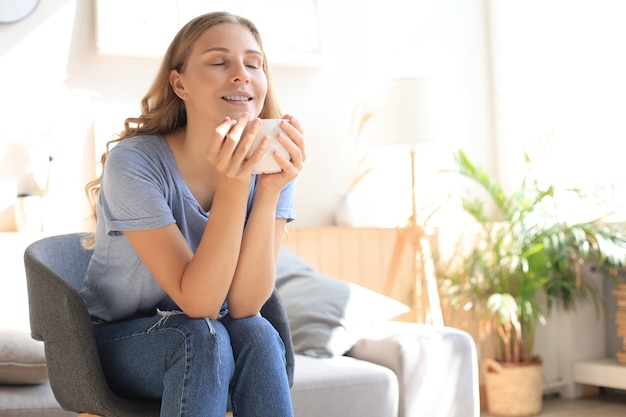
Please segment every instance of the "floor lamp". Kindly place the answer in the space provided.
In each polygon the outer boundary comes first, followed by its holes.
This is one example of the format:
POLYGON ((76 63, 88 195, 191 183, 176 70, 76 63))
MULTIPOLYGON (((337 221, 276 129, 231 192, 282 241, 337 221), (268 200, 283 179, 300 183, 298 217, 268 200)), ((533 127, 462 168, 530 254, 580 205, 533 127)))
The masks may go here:
POLYGON ((424 77, 410 77, 389 80, 370 102, 370 106, 372 116, 367 133, 370 145, 378 146, 401 145, 408 154, 411 170, 411 214, 406 226, 399 228, 385 282, 385 294, 390 292, 397 278, 398 266, 406 249, 407 244, 409 245, 415 280, 413 298, 419 308, 415 318, 417 322, 444 325, 429 238, 425 230, 418 222, 416 187, 416 159, 420 143, 432 142, 432 136, 429 125, 431 121, 429 116, 430 108, 428 101, 428 79, 424 77))

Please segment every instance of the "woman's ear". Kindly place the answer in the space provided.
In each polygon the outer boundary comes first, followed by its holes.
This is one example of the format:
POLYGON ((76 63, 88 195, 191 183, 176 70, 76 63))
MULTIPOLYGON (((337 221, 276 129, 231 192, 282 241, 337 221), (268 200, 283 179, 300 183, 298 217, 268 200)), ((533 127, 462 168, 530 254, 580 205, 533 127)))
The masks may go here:
POLYGON ((170 84, 174 92, 177 96, 183 100, 186 99, 187 95, 186 91, 182 83, 181 79, 180 74, 175 68, 170 71, 169 80, 170 84))

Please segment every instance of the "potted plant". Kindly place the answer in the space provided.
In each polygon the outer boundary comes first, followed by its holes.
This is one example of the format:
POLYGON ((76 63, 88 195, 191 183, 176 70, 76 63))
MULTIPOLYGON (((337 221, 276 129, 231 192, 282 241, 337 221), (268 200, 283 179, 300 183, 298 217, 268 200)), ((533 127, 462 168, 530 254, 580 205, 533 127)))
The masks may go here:
POLYGON ((561 190, 553 185, 544 185, 534 176, 530 156, 525 152, 526 171, 518 188, 509 194, 483 168, 476 166, 461 149, 455 153, 456 169, 449 171, 470 181, 483 198, 459 192, 457 203, 472 221, 471 234, 464 233, 451 258, 456 262, 438 266, 443 282, 443 295, 453 308, 471 309, 480 313, 480 336, 483 341, 488 337, 494 342, 493 359, 485 360, 485 385, 489 413, 494 415, 511 416, 533 415, 540 412, 542 395, 542 370, 541 359, 533 354, 536 324, 545 322, 545 315, 556 303, 566 309, 574 308, 578 301, 593 300, 597 307, 601 303, 599 292, 582 274, 583 263, 590 263, 613 272, 626 263, 626 236, 623 230, 603 222, 603 218, 572 222, 564 220, 559 209, 559 197, 565 192, 576 195, 580 202, 585 198, 580 190, 561 190), (521 405, 514 404, 516 396, 521 398, 521 405), (521 377, 530 377, 530 382, 524 383, 521 377), (514 382, 504 373, 513 374, 514 382))

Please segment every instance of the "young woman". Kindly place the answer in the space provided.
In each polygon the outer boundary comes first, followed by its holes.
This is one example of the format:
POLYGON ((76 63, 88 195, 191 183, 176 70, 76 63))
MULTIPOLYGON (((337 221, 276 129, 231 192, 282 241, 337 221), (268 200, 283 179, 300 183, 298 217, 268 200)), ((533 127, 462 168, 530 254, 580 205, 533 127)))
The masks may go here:
POLYGON ((285 366, 284 346, 274 327, 258 313, 273 290, 277 253, 286 222, 293 219, 294 182, 305 160, 303 133, 300 123, 291 115, 281 115, 272 93, 263 46, 258 31, 249 20, 221 11, 197 17, 179 31, 166 53, 154 83, 142 101, 142 117, 128 120, 114 147, 102 155, 103 175, 86 188, 95 201, 96 226, 94 252, 81 293, 96 324, 95 333, 104 370, 112 390, 129 398, 161 399, 161 416, 224 416, 229 398, 235 416, 289 416, 293 415, 285 366), (282 171, 270 174, 251 173, 267 147, 268 137, 248 160, 244 158, 260 125, 260 118, 282 118, 279 141, 289 153, 289 159, 273 154, 282 171), (242 135, 249 121, 252 127, 242 135))

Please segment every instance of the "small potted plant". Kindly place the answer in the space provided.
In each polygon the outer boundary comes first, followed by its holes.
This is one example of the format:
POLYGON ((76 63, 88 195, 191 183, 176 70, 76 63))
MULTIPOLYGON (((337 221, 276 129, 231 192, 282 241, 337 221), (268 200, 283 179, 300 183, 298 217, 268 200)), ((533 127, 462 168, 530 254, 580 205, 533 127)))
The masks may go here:
POLYGON ((356 108, 354 114, 351 128, 352 144, 354 153, 354 157, 352 163, 352 176, 349 184, 345 192, 340 196, 340 200, 335 212, 335 224, 339 226, 354 226, 356 222, 351 194, 356 188, 359 183, 372 172, 373 168, 365 166, 368 154, 368 145, 364 133, 365 126, 372 117, 372 113, 366 110, 364 103, 359 103, 356 108))
MULTIPOLYGON (((446 257, 457 262, 438 266, 443 285, 442 298, 447 298, 452 308, 469 309, 480 314, 480 337, 494 341, 493 359, 483 360, 488 409, 491 414, 505 416, 533 415, 540 412, 542 404, 542 360, 533 353, 536 324, 545 322, 544 315, 557 303, 565 309, 574 308, 578 301, 593 300, 598 306, 601 302, 598 289, 581 273, 585 263, 616 272, 618 268, 626 263, 626 236, 623 229, 604 222, 602 218, 572 222, 562 219, 558 203, 560 191, 555 185, 544 185, 534 176, 530 157, 525 153, 526 171, 518 188, 509 194, 483 168, 476 166, 462 150, 455 153, 456 169, 449 171, 470 181, 476 191, 482 190, 482 198, 459 192, 457 203, 472 221, 471 233, 464 233, 452 256, 446 257)), ((580 190, 567 190, 573 193, 582 201, 584 197, 580 190)))

